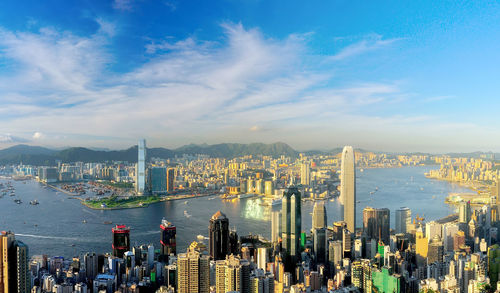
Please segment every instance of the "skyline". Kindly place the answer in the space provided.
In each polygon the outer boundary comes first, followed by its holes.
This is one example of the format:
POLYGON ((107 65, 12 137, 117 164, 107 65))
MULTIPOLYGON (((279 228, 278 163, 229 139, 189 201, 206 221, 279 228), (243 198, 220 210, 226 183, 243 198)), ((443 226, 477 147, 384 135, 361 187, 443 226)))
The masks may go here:
POLYGON ((465 3, 460 4, 424 2, 414 3, 352 3, 343 1, 305 6, 295 3, 252 1, 216 1, 212 3, 171 1, 158 2, 121 0, 104 2, 96 1, 65 3, 31 1, 26 9, 13 0, 0 3, 0 124, 0 149, 20 143, 54 147, 77 146, 121 149, 134 145, 139 137, 145 137, 150 145, 172 148, 187 144, 234 142, 239 143, 284 141, 297 149, 329 149, 344 145, 379 151, 465 152, 474 151, 500 151, 499 123, 494 119, 498 105, 495 83, 500 61, 496 54, 500 46, 499 38, 500 4, 465 3))

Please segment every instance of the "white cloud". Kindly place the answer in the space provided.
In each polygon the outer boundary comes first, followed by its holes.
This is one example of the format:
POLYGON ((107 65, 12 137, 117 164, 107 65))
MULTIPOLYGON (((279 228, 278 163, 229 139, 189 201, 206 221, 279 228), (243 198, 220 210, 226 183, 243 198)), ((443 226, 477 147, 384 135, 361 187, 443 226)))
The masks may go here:
POLYGON ((20 65, 10 76, 0 76, 0 87, 1 117, 16 114, 0 123, 0 132, 23 133, 35 139, 44 138, 42 133, 32 131, 34 126, 46 133, 51 133, 51 140, 61 145, 76 145, 121 147, 133 144, 138 137, 145 137, 153 143, 169 146, 195 141, 219 142, 226 141, 255 142, 287 141, 297 146, 306 145, 315 146, 336 142, 347 129, 360 134, 347 134, 352 139, 376 132, 382 127, 399 131, 398 125, 412 125, 426 119, 417 115, 404 118, 392 115, 384 118, 362 112, 398 104, 396 98, 404 94, 399 85, 393 82, 362 82, 332 86, 337 74, 334 68, 306 62, 310 59, 346 58, 374 48, 380 48, 393 41, 375 37, 363 45, 349 47, 332 57, 313 56, 308 50, 307 37, 295 34, 283 39, 268 38, 257 29, 247 29, 240 24, 224 23, 224 39, 218 42, 199 40, 193 37, 180 40, 166 39, 152 43, 145 48, 150 61, 122 76, 107 72, 106 68, 113 60, 106 47, 115 30, 114 25, 99 19, 100 29, 93 35, 87 37, 53 29, 44 29, 37 33, 15 32, 0 29, 0 57, 20 65))
POLYGON ((35 132, 32 137, 34 141, 35 140, 39 140, 45 138, 45 135, 43 133, 39 132, 35 132))
POLYGON ((374 34, 367 36, 363 39, 348 46, 343 48, 336 54, 328 58, 333 61, 337 61, 342 60, 371 51, 376 50, 389 45, 401 39, 398 38, 388 39, 383 39, 382 35, 374 34))
POLYGON ((113 3, 113 8, 118 10, 127 11, 131 11, 133 7, 133 0, 114 0, 113 3))

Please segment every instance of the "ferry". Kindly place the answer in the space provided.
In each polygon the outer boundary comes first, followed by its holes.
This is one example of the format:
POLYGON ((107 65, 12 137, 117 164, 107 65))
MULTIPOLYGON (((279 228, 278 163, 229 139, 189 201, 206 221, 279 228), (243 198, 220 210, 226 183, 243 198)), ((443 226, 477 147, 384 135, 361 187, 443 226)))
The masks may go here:
POLYGON ((38 205, 39 204, 38 200, 35 199, 35 200, 30 201, 30 205, 38 205))
POLYGON ((274 206, 279 205, 282 203, 282 199, 280 198, 271 198, 273 199, 266 198, 264 201, 264 205, 270 206, 274 206))
POLYGON ((189 215, 185 209, 184 214, 184 215, 186 218, 190 218, 191 217, 190 213, 189 215))
POLYGON ((250 194, 251 193, 247 194, 240 194, 237 196, 239 199, 248 198, 256 196, 255 194, 250 194))
POLYGON ((19 199, 15 199, 14 201, 16 204, 20 204, 23 202, 19 199))

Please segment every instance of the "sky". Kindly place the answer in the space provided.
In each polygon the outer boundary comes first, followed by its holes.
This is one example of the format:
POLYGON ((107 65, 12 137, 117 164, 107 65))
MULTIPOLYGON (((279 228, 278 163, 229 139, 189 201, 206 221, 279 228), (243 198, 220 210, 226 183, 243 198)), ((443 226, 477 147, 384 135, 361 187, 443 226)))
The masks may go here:
POLYGON ((74 1, 2 0, 0 4, 0 149, 21 143, 53 147, 78 146, 122 149, 137 144, 138 138, 146 138, 148 146, 173 148, 192 143, 219 143, 284 142, 299 150, 320 149, 325 150, 345 145, 377 151, 415 152, 439 152, 500 151, 500 4, 493 1, 379 1, 331 0, 289 1, 239 0, 190 1, 186 0, 84 0, 74 1))

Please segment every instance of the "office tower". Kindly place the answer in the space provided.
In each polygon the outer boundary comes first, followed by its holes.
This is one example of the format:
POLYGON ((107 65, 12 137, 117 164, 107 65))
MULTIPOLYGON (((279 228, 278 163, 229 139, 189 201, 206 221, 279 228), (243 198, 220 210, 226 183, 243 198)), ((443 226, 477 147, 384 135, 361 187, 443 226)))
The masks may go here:
POLYGON ((346 227, 346 223, 342 221, 338 221, 333 223, 332 238, 332 240, 337 240, 342 241, 343 237, 343 231, 346 227))
POLYGON ((264 182, 265 190, 264 192, 266 196, 270 196, 275 194, 274 193, 273 181, 268 180, 264 182))
POLYGON ((443 243, 438 235, 436 235, 431 241, 428 245, 427 263, 429 264, 436 263, 442 263, 443 261, 444 249, 443 243))
POLYGON ((88 279, 92 280, 97 276, 98 272, 98 256, 94 253, 86 253, 84 256, 84 260, 83 267, 85 272, 88 279))
POLYGON ((314 205, 312 219, 312 229, 319 228, 325 228, 327 224, 327 215, 325 205, 323 201, 319 201, 321 202, 316 202, 314 205))
POLYGON ((389 244, 390 232, 390 213, 389 209, 385 208, 377 209, 370 207, 366 207, 363 211, 363 230, 365 234, 371 239, 377 239, 377 241, 381 241, 385 244, 389 244))
POLYGON ((250 264, 248 260, 244 259, 240 259, 239 257, 232 255, 227 256, 225 260, 220 260, 216 261, 216 293, 234 292, 249 293, 250 291, 250 264))
POLYGON ((279 211, 273 211, 272 213, 271 226, 272 224, 271 235, 271 241, 274 242, 278 242, 278 240, 281 235, 281 212, 279 211))
POLYGON ((459 207, 459 222, 462 223, 469 223, 469 222, 471 219, 471 212, 470 201, 466 201, 468 202, 462 202, 459 207))
POLYGON ((355 160, 354 151, 352 146, 345 146, 342 152, 341 173, 341 185, 340 200, 343 207, 343 212, 344 216, 343 220, 347 223, 347 229, 353 233, 355 233, 356 219, 356 195, 355 160))
POLYGON ((167 169, 164 167, 152 167, 148 169, 149 187, 151 194, 155 195, 162 194, 166 193, 167 189, 167 169))
POLYGON ((146 189, 146 143, 145 139, 141 139, 138 143, 138 160, 136 170, 136 193, 139 195, 143 195, 146 189))
POLYGON ((219 211, 214 214, 210 220, 209 225, 209 247, 210 255, 213 260, 223 260, 229 252, 229 221, 225 215, 220 211, 219 211))
POLYGON ((344 229, 343 232, 342 245, 343 243, 343 257, 345 258, 349 258, 351 257, 352 245, 352 235, 353 235, 348 229, 344 229))
POLYGON ((162 231, 162 237, 160 241, 162 246, 162 255, 164 256, 164 260, 166 260, 166 257, 170 255, 171 254, 175 255, 176 253, 176 228, 173 224, 169 222, 164 218, 163 217, 160 227, 162 231))
POLYGON ((329 241, 328 246, 329 244, 328 258, 331 272, 333 273, 336 266, 341 264, 343 258, 343 254, 342 241, 329 241))
POLYGON ((407 227, 411 224, 411 210, 407 207, 401 207, 400 209, 396 210, 395 215, 396 216, 395 231, 396 234, 404 233, 408 233, 407 227))
POLYGON ((313 229, 313 251, 316 258, 316 263, 319 264, 324 264, 326 263, 327 247, 327 232, 326 228, 322 227, 324 228, 317 228, 313 229))
POLYGON ((363 259, 361 260, 357 260, 352 263, 351 270, 351 280, 353 285, 363 290, 363 292, 372 292, 372 267, 369 259, 363 259))
POLYGON ((122 258, 125 252, 130 250, 130 228, 129 228, 124 225, 117 225, 112 229, 113 241, 112 245, 113 251, 113 256, 117 257, 122 258))
POLYGON ((310 185, 310 164, 307 162, 302 162, 301 165, 301 184, 306 186, 310 185))
POLYGON ((167 171, 167 191, 169 192, 174 190, 175 174, 175 169, 173 168, 168 168, 167 171))
POLYGON ((428 238, 425 237, 423 232, 422 231, 419 227, 416 233, 416 253, 417 265, 420 266, 424 265, 426 262, 427 257, 428 253, 428 238))
POLYGON ((282 201, 282 247, 290 258, 290 262, 287 262, 287 267, 295 266, 296 261, 298 260, 301 252, 300 249, 301 217, 301 195, 297 188, 291 186, 284 194, 282 201))
POLYGON ((193 249, 188 249, 187 253, 179 253, 177 259, 177 269, 178 273, 177 278, 177 293, 206 293, 210 292, 210 260, 209 256, 193 249))
POLYGON ((433 239, 436 236, 442 237, 442 225, 439 223, 435 221, 429 221, 431 222, 427 222, 425 228, 425 233, 426 237, 429 241, 433 239))
POLYGON ((269 260, 268 257, 268 251, 266 247, 259 247, 257 250, 257 267, 263 270, 264 271, 266 271, 266 266, 269 260))

